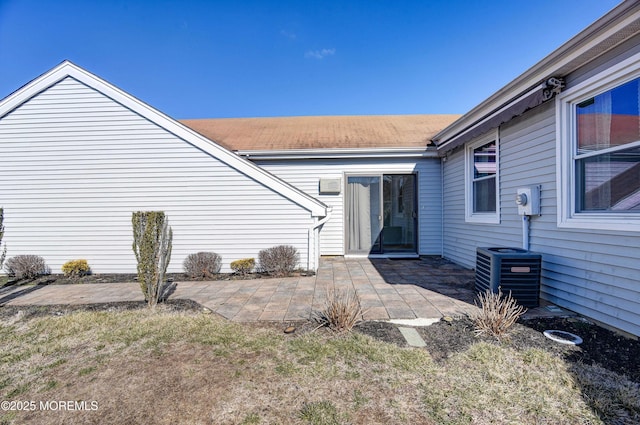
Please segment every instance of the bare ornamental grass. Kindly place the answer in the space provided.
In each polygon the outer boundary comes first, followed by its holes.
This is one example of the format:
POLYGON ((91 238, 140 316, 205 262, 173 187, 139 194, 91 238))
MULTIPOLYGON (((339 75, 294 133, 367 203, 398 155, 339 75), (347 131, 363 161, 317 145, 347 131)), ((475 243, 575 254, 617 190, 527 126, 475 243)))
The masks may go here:
POLYGON ((258 424, 265 423, 310 424, 316 423, 399 424, 575 424, 634 423, 640 411, 638 385, 616 374, 587 365, 574 368, 553 354, 540 350, 517 350, 481 341, 437 364, 426 350, 404 348, 374 340, 356 332, 339 335, 321 330, 284 335, 280 326, 230 323, 212 314, 173 311, 161 304, 156 310, 145 309, 113 312, 77 312, 34 318, 19 314, 0 322, 0 340, 4 341, 0 359, 0 400, 85 400, 98 402, 97 411, 0 411, 0 423, 69 424, 91 423, 164 424, 258 424))
POLYGON ((501 288, 498 288, 498 292, 494 293, 490 291, 478 294, 478 300, 476 303, 480 310, 473 318, 476 335, 483 335, 492 336, 499 339, 505 336, 521 316, 526 312, 526 308, 517 304, 516 300, 512 298, 510 291, 506 296, 502 293, 501 288))
POLYGON ((353 291, 332 288, 327 290, 324 307, 316 316, 316 320, 321 324, 327 326, 334 331, 339 333, 351 331, 356 324, 362 321, 363 313, 359 299, 353 291))

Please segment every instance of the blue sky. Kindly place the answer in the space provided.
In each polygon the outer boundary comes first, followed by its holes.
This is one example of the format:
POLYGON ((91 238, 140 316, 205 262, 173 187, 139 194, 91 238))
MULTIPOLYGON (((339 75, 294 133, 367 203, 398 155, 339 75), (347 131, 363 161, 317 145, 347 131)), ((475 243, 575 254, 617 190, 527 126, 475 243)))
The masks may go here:
POLYGON ((615 6, 619 0, 554 0, 346 1, 218 1, 0 0, 0 99, 66 59, 73 62, 175 118, 254 117, 270 116, 464 113, 501 88, 615 6))

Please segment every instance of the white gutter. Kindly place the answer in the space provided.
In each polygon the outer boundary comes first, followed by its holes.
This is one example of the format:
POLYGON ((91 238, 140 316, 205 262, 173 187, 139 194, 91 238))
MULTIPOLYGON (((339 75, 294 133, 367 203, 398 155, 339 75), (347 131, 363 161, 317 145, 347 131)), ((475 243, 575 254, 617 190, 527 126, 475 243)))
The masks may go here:
POLYGON ((479 127, 503 112, 511 108, 524 99, 547 88, 547 83, 545 82, 538 85, 524 93, 512 99, 512 100, 486 115, 484 117, 453 136, 448 140, 438 144, 438 148, 442 149, 455 139, 461 137, 479 127))
POLYGON ((302 149, 280 150, 251 150, 235 151, 236 154, 247 159, 254 160, 274 160, 297 159, 333 159, 356 158, 438 158, 436 149, 432 147, 387 148, 341 148, 319 149, 302 149))
POLYGON ((308 232, 308 255, 307 268, 311 270, 312 258, 312 250, 311 248, 312 234, 313 236, 314 245, 313 254, 315 257, 313 260, 313 269, 315 273, 318 269, 319 265, 319 248, 319 228, 328 221, 331 217, 332 211, 332 207, 328 205, 327 210, 327 214, 324 218, 320 220, 315 216, 313 225, 309 227, 308 232))

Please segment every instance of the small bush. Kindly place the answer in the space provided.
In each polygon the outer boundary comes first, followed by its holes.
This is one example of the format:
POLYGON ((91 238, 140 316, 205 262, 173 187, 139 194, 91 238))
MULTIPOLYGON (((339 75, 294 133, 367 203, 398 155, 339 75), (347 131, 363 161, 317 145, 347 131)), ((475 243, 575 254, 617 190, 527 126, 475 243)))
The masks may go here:
POLYGON ((345 291, 333 289, 327 291, 327 294, 324 309, 316 315, 316 319, 321 323, 327 326, 331 329, 339 333, 351 331, 354 326, 362 320, 363 313, 359 299, 356 294, 351 291, 345 291))
POLYGON ((183 263, 183 267, 185 274, 192 278, 212 278, 219 273, 222 262, 222 257, 216 253, 212 252, 200 252, 188 255, 183 263))
POLYGON ((489 335, 498 338, 503 337, 516 322, 520 316, 526 312, 526 308, 518 305, 509 292, 507 296, 502 293, 501 288, 498 288, 498 293, 487 291, 478 295, 478 300, 480 311, 473 319, 476 335, 489 335))
POLYGON ((5 268, 8 275, 17 279, 33 279, 39 276, 50 274, 50 269, 46 264, 45 260, 41 257, 36 255, 17 255, 17 256, 10 258, 6 261, 5 268))
POLYGON ((71 278, 75 278, 91 274, 91 270, 86 259, 79 259, 77 260, 72 260, 68 261, 62 265, 62 271, 65 277, 71 278))
POLYGON ((236 273, 241 274, 243 277, 250 273, 254 269, 255 265, 255 258, 244 258, 246 259, 241 259, 231 262, 230 266, 232 270, 236 273))
POLYGON ((297 250, 295 247, 288 245, 281 245, 262 250, 259 253, 260 268, 267 273, 274 276, 286 276, 291 275, 296 268, 299 260, 299 255, 297 250))

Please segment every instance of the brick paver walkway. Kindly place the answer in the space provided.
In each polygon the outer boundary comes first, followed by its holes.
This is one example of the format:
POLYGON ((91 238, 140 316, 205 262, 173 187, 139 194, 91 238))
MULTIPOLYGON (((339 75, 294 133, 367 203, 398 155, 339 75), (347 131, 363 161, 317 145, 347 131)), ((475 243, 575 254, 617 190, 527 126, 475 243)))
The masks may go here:
MULTIPOLYGON (((355 291, 361 301, 365 320, 432 318, 464 315, 475 311, 473 285, 474 273, 440 258, 428 257, 412 260, 370 259, 345 259, 341 257, 323 258, 317 276, 237 281, 179 282, 171 298, 193 300, 230 320, 243 322, 250 321, 292 321, 311 318, 313 312, 322 309, 329 288, 355 291)), ((27 305, 82 304, 143 300, 138 284, 134 282, 112 284, 57 285, 8 287, 0 289, 0 305, 27 305)))

